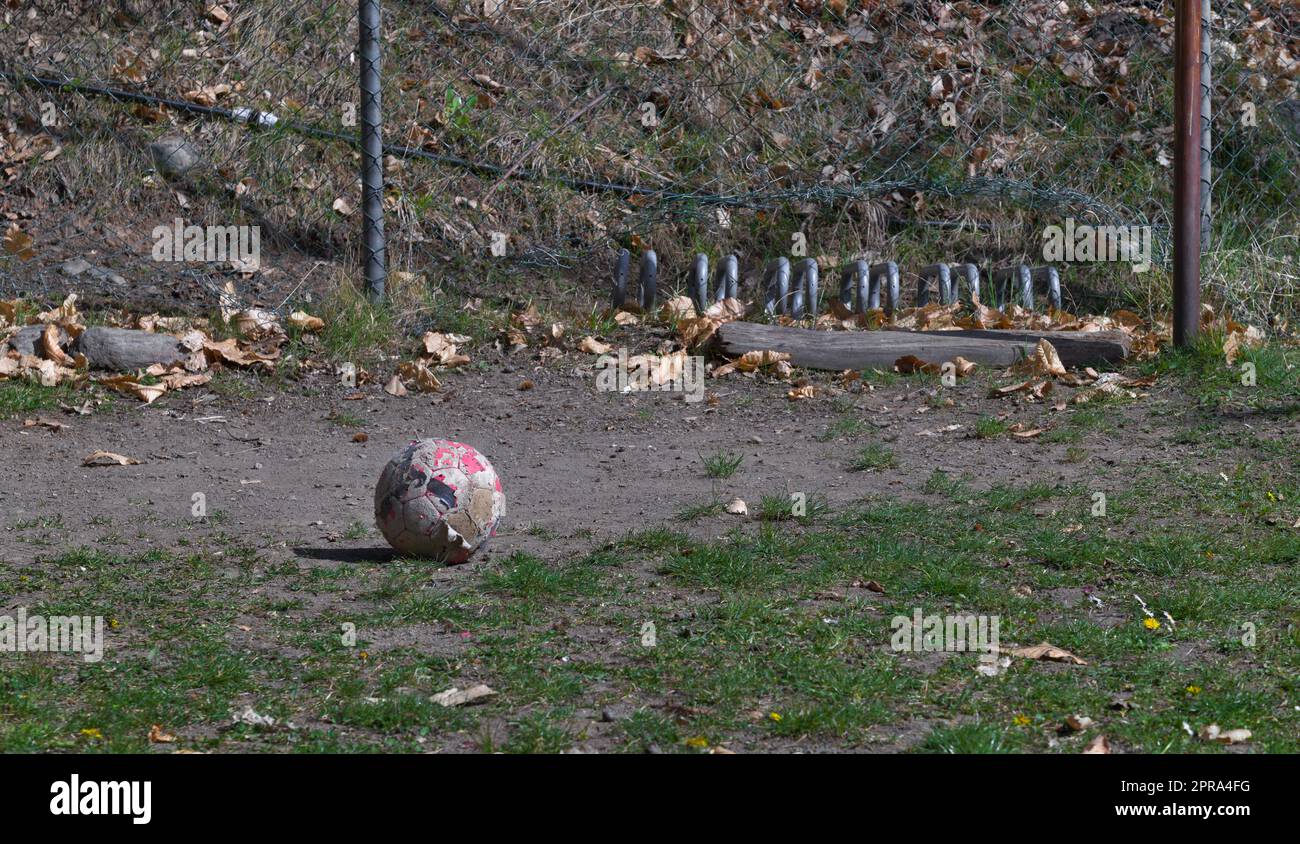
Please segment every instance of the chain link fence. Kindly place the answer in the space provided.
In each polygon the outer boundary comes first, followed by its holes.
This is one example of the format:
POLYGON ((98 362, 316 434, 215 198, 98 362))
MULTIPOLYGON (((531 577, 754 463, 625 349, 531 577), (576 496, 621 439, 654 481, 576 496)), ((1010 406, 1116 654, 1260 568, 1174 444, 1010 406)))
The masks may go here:
MULTIPOLYGON (((36 258, 3 271, 12 285, 67 287, 62 263, 91 251, 131 288, 158 288, 173 300, 232 284, 248 298, 273 307, 391 272, 389 294, 397 302, 421 301, 430 287, 516 299, 566 289, 604 298, 617 249, 657 250, 661 289, 685 289, 695 253, 739 255, 743 293, 755 299, 763 265, 777 255, 806 255, 832 267, 860 258, 898 261, 905 292, 915 288, 920 268, 935 262, 975 263, 983 268, 1044 263, 1044 232, 1063 226, 1149 226, 1152 271, 1136 275, 1125 261, 1062 264, 1067 309, 1163 302, 1171 197, 1173 3, 1169 2, 833 0, 608 0, 382 0, 377 57, 360 48, 359 12, 380 11, 381 0, 304 0, 160 3, 3 0, 0 59, 5 99, 3 215, 35 240, 36 258), (259 268, 149 264, 152 229, 179 219, 187 225, 257 225, 263 239, 259 268), (190 143, 202 166, 171 175, 157 160, 158 144, 190 143), (362 94, 362 77, 378 60, 378 91, 362 94), (382 109, 382 160, 375 119, 382 109)), ((1297 10, 1290 0, 1221 5, 1211 27, 1213 223, 1207 281, 1242 317, 1277 321, 1296 308, 1293 273, 1300 111, 1296 98, 1297 10), (1244 269, 1291 285, 1242 281, 1244 269)))
POLYGON ((1214 3, 1213 15, 1206 15, 1212 118, 1209 122, 1209 166, 1202 182, 1210 187, 1205 269, 1206 282, 1232 312, 1261 326, 1293 329, 1300 314, 1300 210, 1296 207, 1300 191, 1300 6, 1293 2, 1214 3))

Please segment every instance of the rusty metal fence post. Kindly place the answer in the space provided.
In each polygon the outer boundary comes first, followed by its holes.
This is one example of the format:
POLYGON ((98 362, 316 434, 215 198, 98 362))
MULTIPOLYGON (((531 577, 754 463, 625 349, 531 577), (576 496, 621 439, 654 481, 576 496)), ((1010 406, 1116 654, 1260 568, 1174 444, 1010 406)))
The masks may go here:
POLYGON ((1200 306, 1201 196, 1201 45, 1202 9, 1201 0, 1178 0, 1176 7, 1175 36, 1175 102, 1174 205, 1173 336, 1176 346, 1188 346, 1198 334, 1200 306))
POLYGON ((358 57, 360 65, 360 115, 362 148, 361 165, 362 197, 362 254, 366 292, 372 303, 383 301, 387 274, 383 202, 384 190, 381 93, 381 51, 380 47, 381 21, 380 0, 359 0, 359 34, 358 57))

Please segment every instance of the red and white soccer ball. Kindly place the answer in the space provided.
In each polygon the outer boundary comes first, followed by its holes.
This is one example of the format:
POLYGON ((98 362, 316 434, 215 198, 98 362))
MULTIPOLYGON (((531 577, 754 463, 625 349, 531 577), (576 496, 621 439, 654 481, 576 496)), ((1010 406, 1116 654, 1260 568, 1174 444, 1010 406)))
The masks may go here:
POLYGON ((394 455, 383 470, 375 491, 375 510, 377 526, 391 545, 403 555, 426 557, 453 564, 462 563, 494 536, 505 511, 505 498, 498 476, 487 458, 469 445, 445 439, 425 439, 412 442, 394 455))

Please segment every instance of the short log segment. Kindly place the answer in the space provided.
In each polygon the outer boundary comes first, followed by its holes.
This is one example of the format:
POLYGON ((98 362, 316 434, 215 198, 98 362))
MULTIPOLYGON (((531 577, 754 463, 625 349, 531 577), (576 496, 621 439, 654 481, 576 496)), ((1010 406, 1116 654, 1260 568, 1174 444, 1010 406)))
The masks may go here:
POLYGON ((973 362, 990 366, 1008 366, 1030 355, 1040 338, 1047 338, 1056 348, 1063 364, 1068 367, 1103 365, 1123 360, 1129 353, 1128 336, 1121 331, 1079 332, 970 331, 965 330, 922 332, 902 330, 861 331, 826 331, 744 322, 729 322, 719 327, 717 335, 719 348, 723 356, 734 357, 756 349, 790 353, 792 365, 832 371, 851 369, 890 369, 900 357, 911 355, 930 363, 940 364, 959 356, 973 362))

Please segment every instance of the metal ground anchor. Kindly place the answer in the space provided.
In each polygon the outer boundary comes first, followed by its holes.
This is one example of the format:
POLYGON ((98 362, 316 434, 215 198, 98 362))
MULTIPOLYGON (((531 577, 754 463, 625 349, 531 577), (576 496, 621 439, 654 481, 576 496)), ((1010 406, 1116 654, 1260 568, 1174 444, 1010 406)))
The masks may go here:
POLYGON ((764 309, 767 314, 773 316, 778 314, 789 315, 797 319, 807 315, 816 316, 818 312, 819 285, 819 271, 815 259, 809 258, 801 260, 791 282, 791 269, 789 259, 780 257, 768 264, 764 274, 764 288, 765 292, 764 309))
POLYGON ((948 305, 956 303, 961 297, 960 282, 965 282, 968 303, 972 302, 980 296, 980 274, 977 265, 968 263, 938 263, 927 266, 920 271, 917 294, 917 306, 922 307, 930 302, 929 280, 933 278, 938 280, 939 304, 948 305))
POLYGON ((884 309, 887 314, 892 314, 899 306, 899 270, 897 264, 891 261, 870 265, 864 260, 857 260, 842 268, 840 276, 840 301, 847 307, 852 307, 853 311, 860 314, 881 307, 882 281, 884 282, 884 297, 887 303, 884 309))
MULTIPOLYGON (((656 299, 658 262, 655 250, 648 250, 642 254, 640 263, 637 293, 637 302, 646 313, 652 310, 656 299)), ((620 308, 626 303, 627 284, 630 262, 630 251, 622 248, 617 255, 613 272, 612 289, 612 303, 614 311, 620 308)))
POLYGON ((1034 309, 1034 283, 1039 281, 1045 290, 1049 305, 1054 309, 1060 310, 1061 304, 1061 293, 1059 273, 1053 266, 1043 266, 1030 269, 1029 265, 1021 264, 1013 267, 1005 267, 994 269, 991 274, 992 285, 1000 302, 1010 302, 1013 296, 1018 296, 1020 305, 1028 310, 1034 309))
MULTIPOLYGON (((733 254, 725 257, 719 266, 714 278, 715 288, 713 301, 721 301, 726 298, 738 298, 739 274, 737 257, 733 254)), ((710 302, 708 287, 709 263, 707 254, 698 253, 694 261, 691 285, 692 298, 698 312, 703 313, 707 308, 710 302)))

